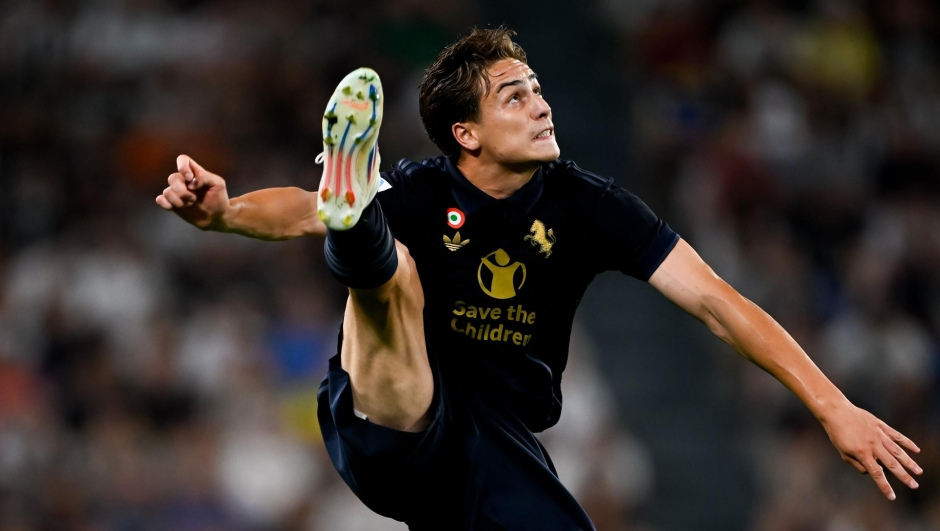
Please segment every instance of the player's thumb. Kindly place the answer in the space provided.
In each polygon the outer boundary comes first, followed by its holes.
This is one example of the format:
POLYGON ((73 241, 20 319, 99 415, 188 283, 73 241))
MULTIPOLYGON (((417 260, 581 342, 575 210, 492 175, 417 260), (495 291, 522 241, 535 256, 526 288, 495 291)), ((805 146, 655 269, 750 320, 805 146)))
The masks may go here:
POLYGON ((179 173, 184 177, 188 189, 195 189, 210 183, 207 176, 212 175, 188 155, 182 154, 177 157, 177 168, 179 173))
POLYGON ((194 177, 198 177, 199 173, 207 171, 199 165, 197 162, 187 155, 182 154, 177 157, 177 168, 179 173, 180 173, 188 180, 194 177))

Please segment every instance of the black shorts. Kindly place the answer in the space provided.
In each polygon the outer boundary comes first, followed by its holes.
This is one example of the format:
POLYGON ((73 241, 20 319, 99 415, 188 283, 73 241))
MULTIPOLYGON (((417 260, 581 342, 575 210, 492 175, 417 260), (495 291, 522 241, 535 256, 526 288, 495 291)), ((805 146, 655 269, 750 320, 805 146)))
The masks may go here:
POLYGON ((463 530, 556 531, 593 530, 594 526, 578 503, 559 481, 553 465, 543 446, 518 418, 509 413, 500 403, 457 388, 449 389, 432 362, 435 388, 431 407, 433 417, 427 429, 419 433, 407 433, 380 426, 354 415, 349 374, 340 366, 340 355, 330 358, 328 373, 318 391, 318 416, 326 448, 336 469, 355 494, 373 511, 408 524, 411 530, 463 530))

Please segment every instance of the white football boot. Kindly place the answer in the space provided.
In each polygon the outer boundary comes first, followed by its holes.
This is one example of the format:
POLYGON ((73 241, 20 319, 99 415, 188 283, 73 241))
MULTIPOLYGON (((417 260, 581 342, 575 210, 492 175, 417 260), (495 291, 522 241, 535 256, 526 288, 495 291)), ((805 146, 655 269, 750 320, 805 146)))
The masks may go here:
POLYGON ((380 159, 377 144, 378 135, 383 113, 383 98, 381 82, 376 72, 368 68, 359 68, 350 73, 340 82, 329 101, 323 119, 323 152, 316 160, 324 164, 323 173, 318 192, 318 217, 332 230, 348 230, 357 223, 363 211, 376 195, 380 181, 379 173, 380 159))

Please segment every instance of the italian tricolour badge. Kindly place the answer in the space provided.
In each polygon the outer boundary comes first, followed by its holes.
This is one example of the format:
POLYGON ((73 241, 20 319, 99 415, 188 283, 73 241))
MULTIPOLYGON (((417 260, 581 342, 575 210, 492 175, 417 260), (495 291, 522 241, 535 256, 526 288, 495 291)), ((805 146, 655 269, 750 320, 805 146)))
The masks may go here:
POLYGON ((447 222, 449 226, 454 229, 459 229, 463 225, 465 220, 465 216, 463 212, 456 208, 449 208, 447 211, 447 222))

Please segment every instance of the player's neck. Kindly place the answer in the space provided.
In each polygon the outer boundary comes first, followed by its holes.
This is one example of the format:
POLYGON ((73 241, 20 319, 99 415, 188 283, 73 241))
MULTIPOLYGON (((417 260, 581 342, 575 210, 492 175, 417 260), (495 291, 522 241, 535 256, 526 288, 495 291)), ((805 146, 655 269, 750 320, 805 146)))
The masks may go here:
POLYGON ((509 167, 505 165, 492 162, 484 162, 478 157, 460 156, 456 164, 461 173, 476 187, 488 195, 497 199, 503 199, 512 195, 526 184, 532 177, 541 164, 535 163, 517 167, 509 167))

